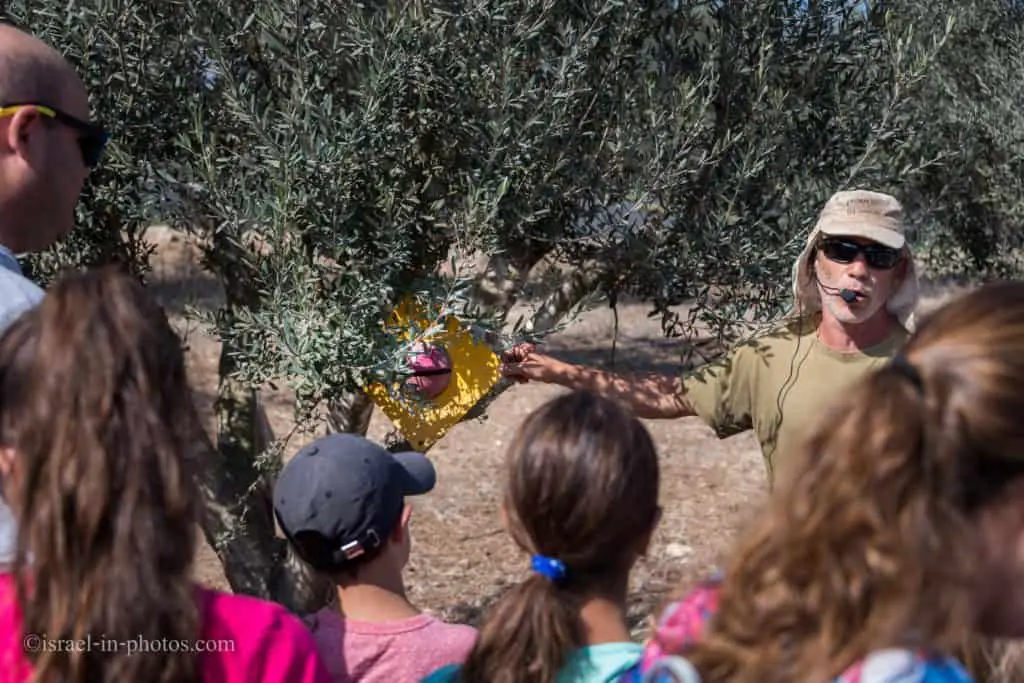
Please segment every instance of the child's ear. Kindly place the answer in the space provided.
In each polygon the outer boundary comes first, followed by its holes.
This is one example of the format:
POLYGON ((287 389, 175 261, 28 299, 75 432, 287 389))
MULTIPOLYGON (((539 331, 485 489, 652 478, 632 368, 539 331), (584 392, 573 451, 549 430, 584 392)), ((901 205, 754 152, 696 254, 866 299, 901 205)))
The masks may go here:
POLYGON ((661 521, 663 513, 663 510, 659 505, 656 509, 653 521, 649 530, 644 534, 640 538, 637 552, 639 557, 643 557, 647 555, 654 534, 661 521))
POLYGON ((0 447, 0 476, 10 476, 13 466, 16 454, 14 449, 10 447, 0 447))
POLYGON ((395 527, 392 533, 392 539, 399 543, 408 532, 408 527, 412 512, 412 507, 407 503, 405 503, 398 522, 395 527))
POLYGON ((499 509, 499 514, 502 527, 505 533, 509 533, 510 529, 509 516, 506 504, 502 502, 499 509))

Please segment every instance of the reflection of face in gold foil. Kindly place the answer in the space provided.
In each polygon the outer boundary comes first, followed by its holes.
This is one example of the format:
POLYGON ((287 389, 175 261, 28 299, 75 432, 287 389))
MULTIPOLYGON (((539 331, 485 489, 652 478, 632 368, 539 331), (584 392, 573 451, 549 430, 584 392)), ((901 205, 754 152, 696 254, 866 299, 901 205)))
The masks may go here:
MULTIPOLYGON (((500 359, 487 344, 477 339, 469 326, 464 326, 453 315, 443 319, 444 330, 423 340, 440 348, 448 359, 450 373, 437 373, 447 377, 444 390, 430 401, 422 394, 412 401, 404 390, 406 381, 393 384, 373 383, 366 387, 366 391, 375 403, 416 450, 426 452, 487 395, 500 379, 500 359)), ((415 321, 417 330, 426 329, 438 323, 438 311, 425 308, 410 298, 397 306, 385 327, 403 341, 414 343, 408 334, 410 322, 415 321)), ((436 375, 420 375, 425 379, 436 375)))
POLYGON ((451 360, 444 348, 439 346, 416 343, 407 359, 412 375, 405 381, 405 389, 409 393, 433 400, 443 393, 448 387, 451 377, 451 360))

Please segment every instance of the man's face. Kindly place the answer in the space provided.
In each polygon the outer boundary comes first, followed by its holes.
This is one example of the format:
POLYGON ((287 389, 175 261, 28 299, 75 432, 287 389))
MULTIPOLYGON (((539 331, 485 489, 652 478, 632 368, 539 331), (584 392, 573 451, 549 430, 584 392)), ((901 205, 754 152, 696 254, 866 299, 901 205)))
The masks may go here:
POLYGON ((817 284, 822 303, 822 309, 841 323, 856 324, 865 322, 883 310, 887 301, 900 285, 906 270, 906 262, 900 252, 863 238, 823 236, 816 251, 815 267, 818 278, 817 284), (858 296, 851 302, 847 302, 837 295, 840 289, 852 290, 858 296))
POLYGON ((41 103, 20 103, 6 108, 0 132, 4 137, 3 153, 0 157, 0 170, 5 220, 25 227, 13 248, 24 251, 35 251, 47 248, 67 235, 74 227, 76 206, 89 170, 86 163, 87 152, 96 151, 102 147, 102 140, 88 127, 88 100, 83 86, 77 81, 63 87, 60 97, 41 103))
MULTIPOLYGON (((50 121, 49 126, 52 139, 47 160, 48 176, 41 179, 47 186, 51 206, 49 215, 53 229, 49 237, 51 242, 62 239, 72 230, 75 220, 75 209, 89 171, 84 159, 80 141, 83 137, 83 132, 70 125, 57 121, 50 121)), ((84 88, 77 85, 70 89, 61 107, 64 112, 82 121, 89 121, 88 101, 84 88)))

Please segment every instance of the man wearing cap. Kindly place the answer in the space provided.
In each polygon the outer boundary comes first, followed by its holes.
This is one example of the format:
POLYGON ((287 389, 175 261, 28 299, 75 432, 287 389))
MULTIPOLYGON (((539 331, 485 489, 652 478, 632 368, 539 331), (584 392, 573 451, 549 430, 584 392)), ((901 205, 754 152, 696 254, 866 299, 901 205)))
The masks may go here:
POLYGON ((328 606, 307 618, 323 661, 334 680, 350 682, 418 681, 436 668, 463 661, 475 643, 477 632, 471 627, 444 623, 418 610, 407 599, 402 574, 410 555, 409 521, 411 509, 404 497, 425 494, 434 488, 436 476, 431 462, 418 452, 391 453, 359 435, 340 433, 319 439, 297 453, 282 470, 274 485, 273 500, 276 520, 298 556, 335 581, 340 611, 328 606))
POLYGON ((913 328, 913 314, 919 299, 917 274, 911 250, 906 242, 902 207, 894 197, 874 191, 839 191, 828 200, 793 269, 794 310, 769 332, 737 347, 715 362, 681 378, 670 376, 626 377, 567 363, 537 352, 533 344, 520 344, 504 354, 502 374, 520 381, 536 381, 592 390, 628 405, 641 417, 655 420, 698 415, 722 438, 753 428, 761 445, 770 484, 774 483, 787 453, 792 451, 809 422, 820 413, 821 405, 867 372, 889 361, 913 328))

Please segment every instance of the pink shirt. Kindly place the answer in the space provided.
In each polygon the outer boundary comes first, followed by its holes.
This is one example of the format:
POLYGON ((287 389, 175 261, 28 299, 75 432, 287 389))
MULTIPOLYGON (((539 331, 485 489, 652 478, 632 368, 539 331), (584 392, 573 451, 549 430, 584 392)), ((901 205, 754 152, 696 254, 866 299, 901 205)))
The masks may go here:
MULTIPOLYGON (((201 674, 203 683, 330 683, 330 679, 317 653, 314 641, 300 620, 281 605, 247 596, 223 593, 197 587, 203 610, 203 623, 200 647, 201 674)), ((14 577, 9 574, 0 574, 0 683, 24 683, 30 679, 30 665, 24 657, 24 648, 41 642, 32 635, 22 633, 14 577)), ((134 646, 134 656, 141 656, 143 643, 125 643, 118 646, 125 652, 134 646)), ((104 645, 91 646, 106 649, 104 645)))
POLYGON ((476 629, 463 625, 448 624, 426 614, 399 621, 381 622, 365 622, 346 619, 334 609, 325 608, 305 619, 316 640, 320 655, 335 683, 398 683, 419 681, 435 669, 451 664, 462 663, 474 645, 477 637, 476 629))

